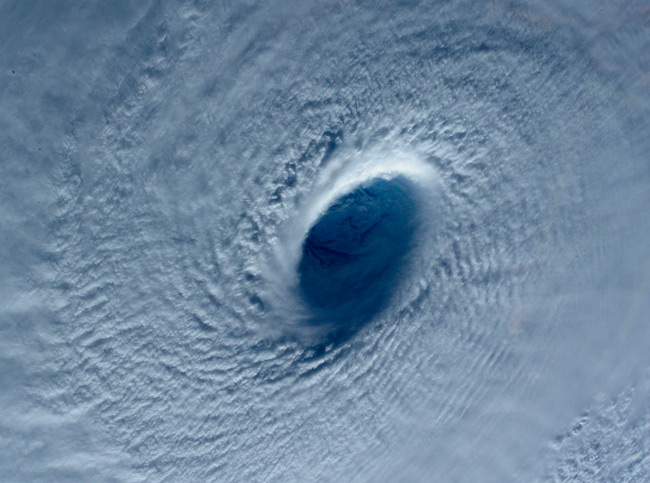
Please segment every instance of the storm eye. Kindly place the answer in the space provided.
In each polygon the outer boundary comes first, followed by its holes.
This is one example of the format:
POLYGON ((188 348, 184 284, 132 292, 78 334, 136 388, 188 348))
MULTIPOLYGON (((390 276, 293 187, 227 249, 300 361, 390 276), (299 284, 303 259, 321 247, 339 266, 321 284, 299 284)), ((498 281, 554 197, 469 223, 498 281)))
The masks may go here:
POLYGON ((302 257, 298 267, 300 288, 303 297, 317 314, 338 322, 360 321, 368 319, 384 306, 396 284, 398 269, 410 247, 416 223, 416 205, 412 183, 402 175, 391 179, 375 178, 360 185, 334 202, 310 229, 302 245, 302 257))

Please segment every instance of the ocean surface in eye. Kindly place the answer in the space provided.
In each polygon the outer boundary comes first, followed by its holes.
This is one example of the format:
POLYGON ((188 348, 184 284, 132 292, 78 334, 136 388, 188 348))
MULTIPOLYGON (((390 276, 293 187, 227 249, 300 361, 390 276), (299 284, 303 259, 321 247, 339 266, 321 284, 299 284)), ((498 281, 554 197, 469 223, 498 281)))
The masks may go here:
POLYGON ((0 481, 648 481, 650 475, 650 8, 642 1, 279 1, 9 2, 0 4, 0 481))

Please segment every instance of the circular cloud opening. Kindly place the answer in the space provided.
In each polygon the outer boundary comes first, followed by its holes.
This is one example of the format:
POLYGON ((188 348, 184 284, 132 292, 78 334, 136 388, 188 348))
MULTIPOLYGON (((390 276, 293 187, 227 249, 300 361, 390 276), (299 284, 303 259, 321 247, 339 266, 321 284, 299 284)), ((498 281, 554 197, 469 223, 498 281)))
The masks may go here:
POLYGON ((298 269, 300 290, 304 299, 319 316, 339 322, 361 321, 372 317, 387 301, 397 281, 398 268, 409 250, 416 224, 416 203, 412 183, 405 176, 397 176, 390 179, 378 178, 370 179, 336 200, 314 224, 308 232, 302 246, 302 254, 298 269))

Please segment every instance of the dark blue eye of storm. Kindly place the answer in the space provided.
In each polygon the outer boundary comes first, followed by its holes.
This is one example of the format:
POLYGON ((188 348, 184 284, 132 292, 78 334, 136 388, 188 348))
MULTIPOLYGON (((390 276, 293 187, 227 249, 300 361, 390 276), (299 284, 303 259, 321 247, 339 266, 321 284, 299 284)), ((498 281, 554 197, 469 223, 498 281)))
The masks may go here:
POLYGON ((366 320, 376 313, 384 305, 396 283, 400 264, 410 247, 415 227, 415 202, 412 183, 402 175, 391 179, 375 178, 359 186, 351 192, 338 199, 318 220, 309 231, 302 247, 302 257, 298 268, 301 292, 304 298, 312 307, 316 313, 332 321, 341 323, 366 320))

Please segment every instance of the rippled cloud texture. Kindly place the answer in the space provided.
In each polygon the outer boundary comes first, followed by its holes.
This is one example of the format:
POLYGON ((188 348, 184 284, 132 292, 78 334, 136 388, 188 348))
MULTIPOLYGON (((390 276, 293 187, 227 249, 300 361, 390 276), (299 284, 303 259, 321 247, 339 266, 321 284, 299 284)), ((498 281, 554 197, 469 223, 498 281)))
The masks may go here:
POLYGON ((209 2, 195 1, 93 2, 68 1, 0 3, 0 481, 437 481, 650 480, 650 72, 650 8, 643 1, 429 1, 209 2))

